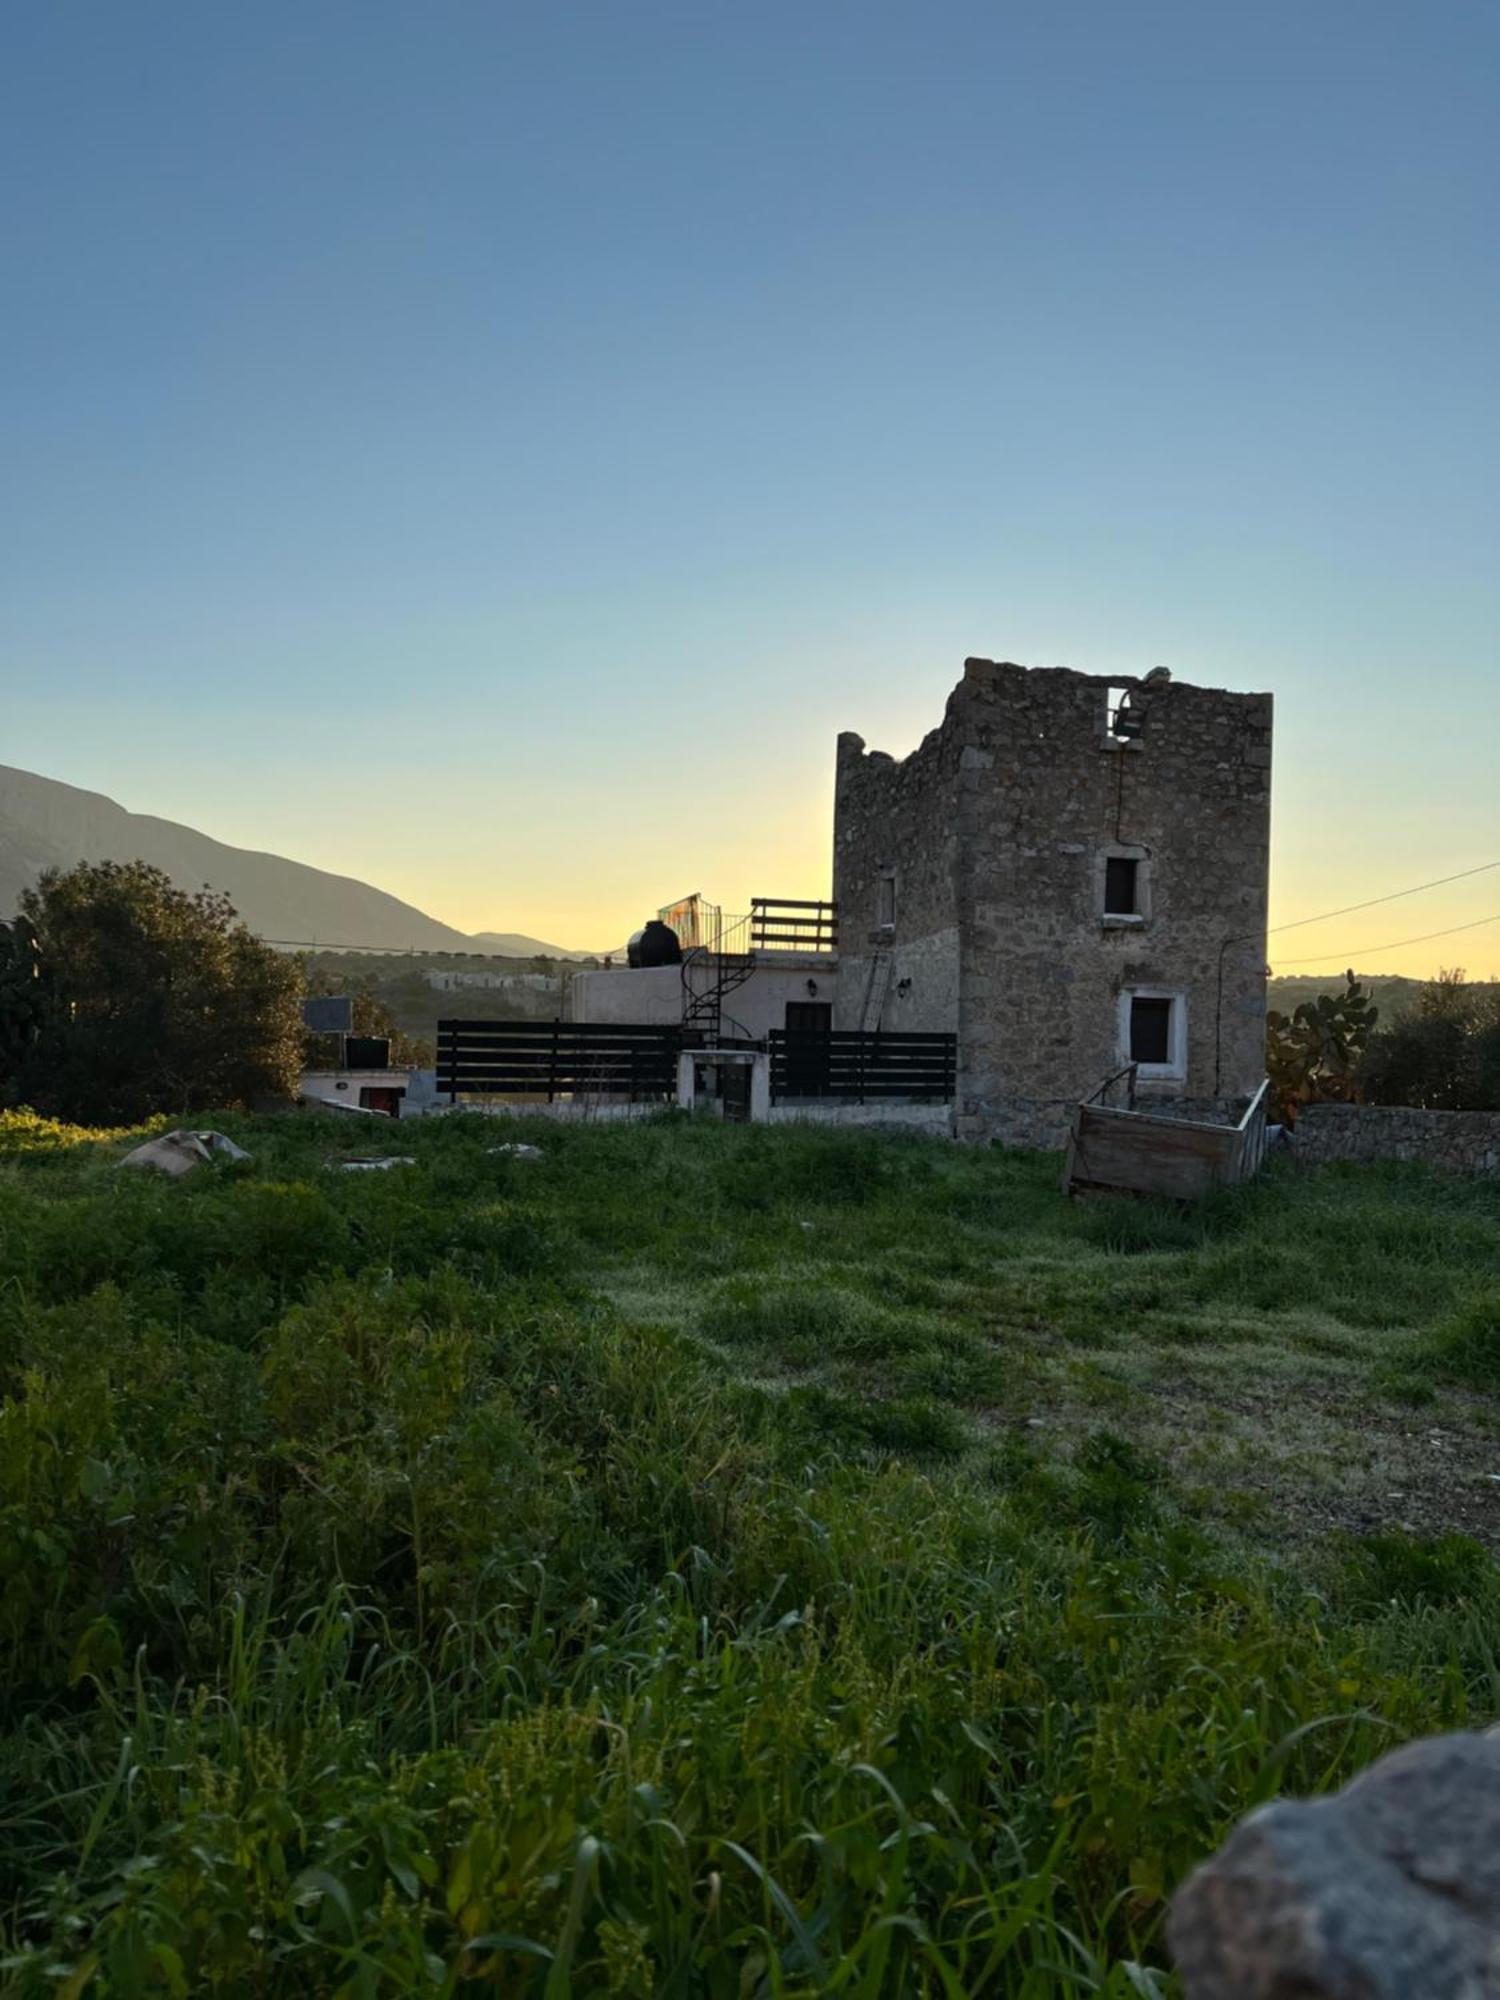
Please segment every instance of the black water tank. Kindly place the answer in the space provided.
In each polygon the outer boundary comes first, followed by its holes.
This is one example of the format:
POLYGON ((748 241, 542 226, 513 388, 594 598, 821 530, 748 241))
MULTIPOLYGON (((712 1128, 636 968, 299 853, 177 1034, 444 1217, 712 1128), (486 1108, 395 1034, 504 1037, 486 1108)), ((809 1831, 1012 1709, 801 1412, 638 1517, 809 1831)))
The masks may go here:
POLYGON ((627 949, 628 963, 634 969, 680 964, 682 960, 680 942, 675 932, 661 920, 652 920, 630 938, 627 949))
POLYGON ((345 1066, 352 1070, 384 1070, 390 1067, 390 1037, 349 1035, 345 1042, 345 1066))

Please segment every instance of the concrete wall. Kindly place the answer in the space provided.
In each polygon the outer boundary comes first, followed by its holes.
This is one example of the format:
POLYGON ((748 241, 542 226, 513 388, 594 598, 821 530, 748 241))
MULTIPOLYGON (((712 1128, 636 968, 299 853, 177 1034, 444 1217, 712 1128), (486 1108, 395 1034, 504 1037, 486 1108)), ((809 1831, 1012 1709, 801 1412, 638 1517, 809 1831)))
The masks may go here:
POLYGON ((327 1103, 340 1108, 359 1107, 362 1089, 407 1091, 408 1072, 397 1070, 345 1070, 341 1071, 303 1071, 299 1079, 298 1094, 302 1099, 316 1103, 327 1103))
MULTIPOLYGON (((820 1001, 835 1003, 838 986, 837 964, 832 956, 787 953, 756 966, 746 983, 727 995, 724 1005, 725 1032, 761 1040, 773 1028, 784 1028, 787 1002, 820 1001), (817 990, 809 993, 809 980, 817 990)), ((571 1019, 581 1022, 677 1025, 683 1018, 683 990, 680 966, 584 971, 571 981, 571 1019)))
POLYGON ((841 1029, 878 1028, 901 1032, 954 1032, 957 1023, 959 986, 959 932, 956 924, 930 934, 909 939, 899 937, 899 918, 897 940, 878 948, 869 944, 840 954, 835 1026, 841 1029))
POLYGON ((766 1112, 766 1123, 816 1125, 821 1127, 902 1129, 934 1137, 952 1138, 954 1128, 954 1107, 950 1104, 891 1101, 864 1103, 830 1103, 815 1105, 770 1105, 766 1112))
POLYGON ((880 877, 896 873, 891 983, 912 976, 906 1019, 887 1006, 883 1026, 958 1027, 961 1136, 1042 1145, 1061 1143, 1074 1105, 1128 1059, 1124 1025, 1131 991, 1177 995, 1181 1059, 1173 1074, 1140 1080, 1139 1102, 1185 1099, 1229 1108, 1256 1089, 1264 1073, 1264 941, 1268 861, 1271 699, 1173 683, 1140 689, 1145 712, 1140 737, 1124 744, 1107 729, 1108 678, 971 659, 938 727, 904 763, 865 750, 858 736, 840 737, 834 858, 843 950, 842 1025, 856 1025, 857 957, 879 947, 880 877), (1106 917, 1102 909, 1105 859, 1114 851, 1140 860, 1144 913, 1135 920, 1106 917))
POLYGON ((485 1101, 470 1098, 451 1106, 444 1100, 428 1108, 423 1115, 440 1116, 474 1115, 508 1119, 530 1119, 562 1123, 607 1123, 640 1121, 660 1114, 667 1107, 661 1099, 649 1102, 601 1101, 594 1099, 558 1100, 550 1103, 543 1100, 492 1099, 485 1101))
POLYGON ((1410 1161, 1458 1172, 1500 1173, 1500 1113, 1428 1111, 1409 1107, 1329 1104, 1312 1104, 1301 1110, 1294 1133, 1294 1153, 1299 1163, 1410 1161))

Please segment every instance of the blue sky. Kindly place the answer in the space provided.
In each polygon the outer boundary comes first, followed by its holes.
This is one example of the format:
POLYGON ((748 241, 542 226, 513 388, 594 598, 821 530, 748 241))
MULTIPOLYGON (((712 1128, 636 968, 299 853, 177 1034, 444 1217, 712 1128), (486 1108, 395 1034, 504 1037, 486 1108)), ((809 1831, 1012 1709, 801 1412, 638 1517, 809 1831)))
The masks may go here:
MULTIPOLYGON (((11 8, 0 63, 0 404, 6 476, 0 488, 0 759, 108 792, 125 804, 371 879, 466 927, 524 928, 569 944, 609 944, 659 902, 698 887, 729 904, 827 887, 832 737, 842 727, 900 753, 933 724, 968 652, 1109 673, 1167 663, 1182 677, 1278 695, 1274 916, 1286 920, 1500 856, 1498 245, 1500 9, 1477 5, 577 5, 174 5, 11 8)), ((1500 873, 1285 940, 1299 962, 1500 912, 1500 873)), ((1369 970, 1500 969, 1500 927, 1365 960, 1369 970)))

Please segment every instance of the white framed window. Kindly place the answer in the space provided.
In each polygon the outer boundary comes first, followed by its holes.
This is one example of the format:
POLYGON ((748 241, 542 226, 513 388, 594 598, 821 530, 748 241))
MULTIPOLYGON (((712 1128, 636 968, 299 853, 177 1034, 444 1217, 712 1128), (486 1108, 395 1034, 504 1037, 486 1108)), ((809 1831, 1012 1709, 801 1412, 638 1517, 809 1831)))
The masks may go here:
POLYGON ((1096 904, 1105 927, 1139 927, 1150 917, 1150 870, 1148 853, 1145 848, 1118 845, 1104 848, 1096 862, 1096 904))
POLYGON ((1122 1062, 1134 1064, 1140 1081, 1184 1081, 1187 1074, 1187 998, 1181 991, 1155 987, 1131 987, 1120 994, 1118 1019, 1119 1049, 1122 1062))

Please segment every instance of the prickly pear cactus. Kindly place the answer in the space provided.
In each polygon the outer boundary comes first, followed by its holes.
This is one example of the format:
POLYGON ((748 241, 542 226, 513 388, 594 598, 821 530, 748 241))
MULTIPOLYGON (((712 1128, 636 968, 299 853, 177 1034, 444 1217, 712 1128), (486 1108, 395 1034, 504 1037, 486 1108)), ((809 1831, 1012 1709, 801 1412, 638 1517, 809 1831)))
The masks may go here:
POLYGON ((1273 1010, 1267 1016, 1267 1070, 1284 1120, 1291 1124, 1303 1104, 1313 1101, 1356 1101, 1359 1095, 1359 1064, 1379 1014, 1351 969, 1346 974, 1346 990, 1338 995, 1323 994, 1298 1006, 1290 1017, 1273 1010))

